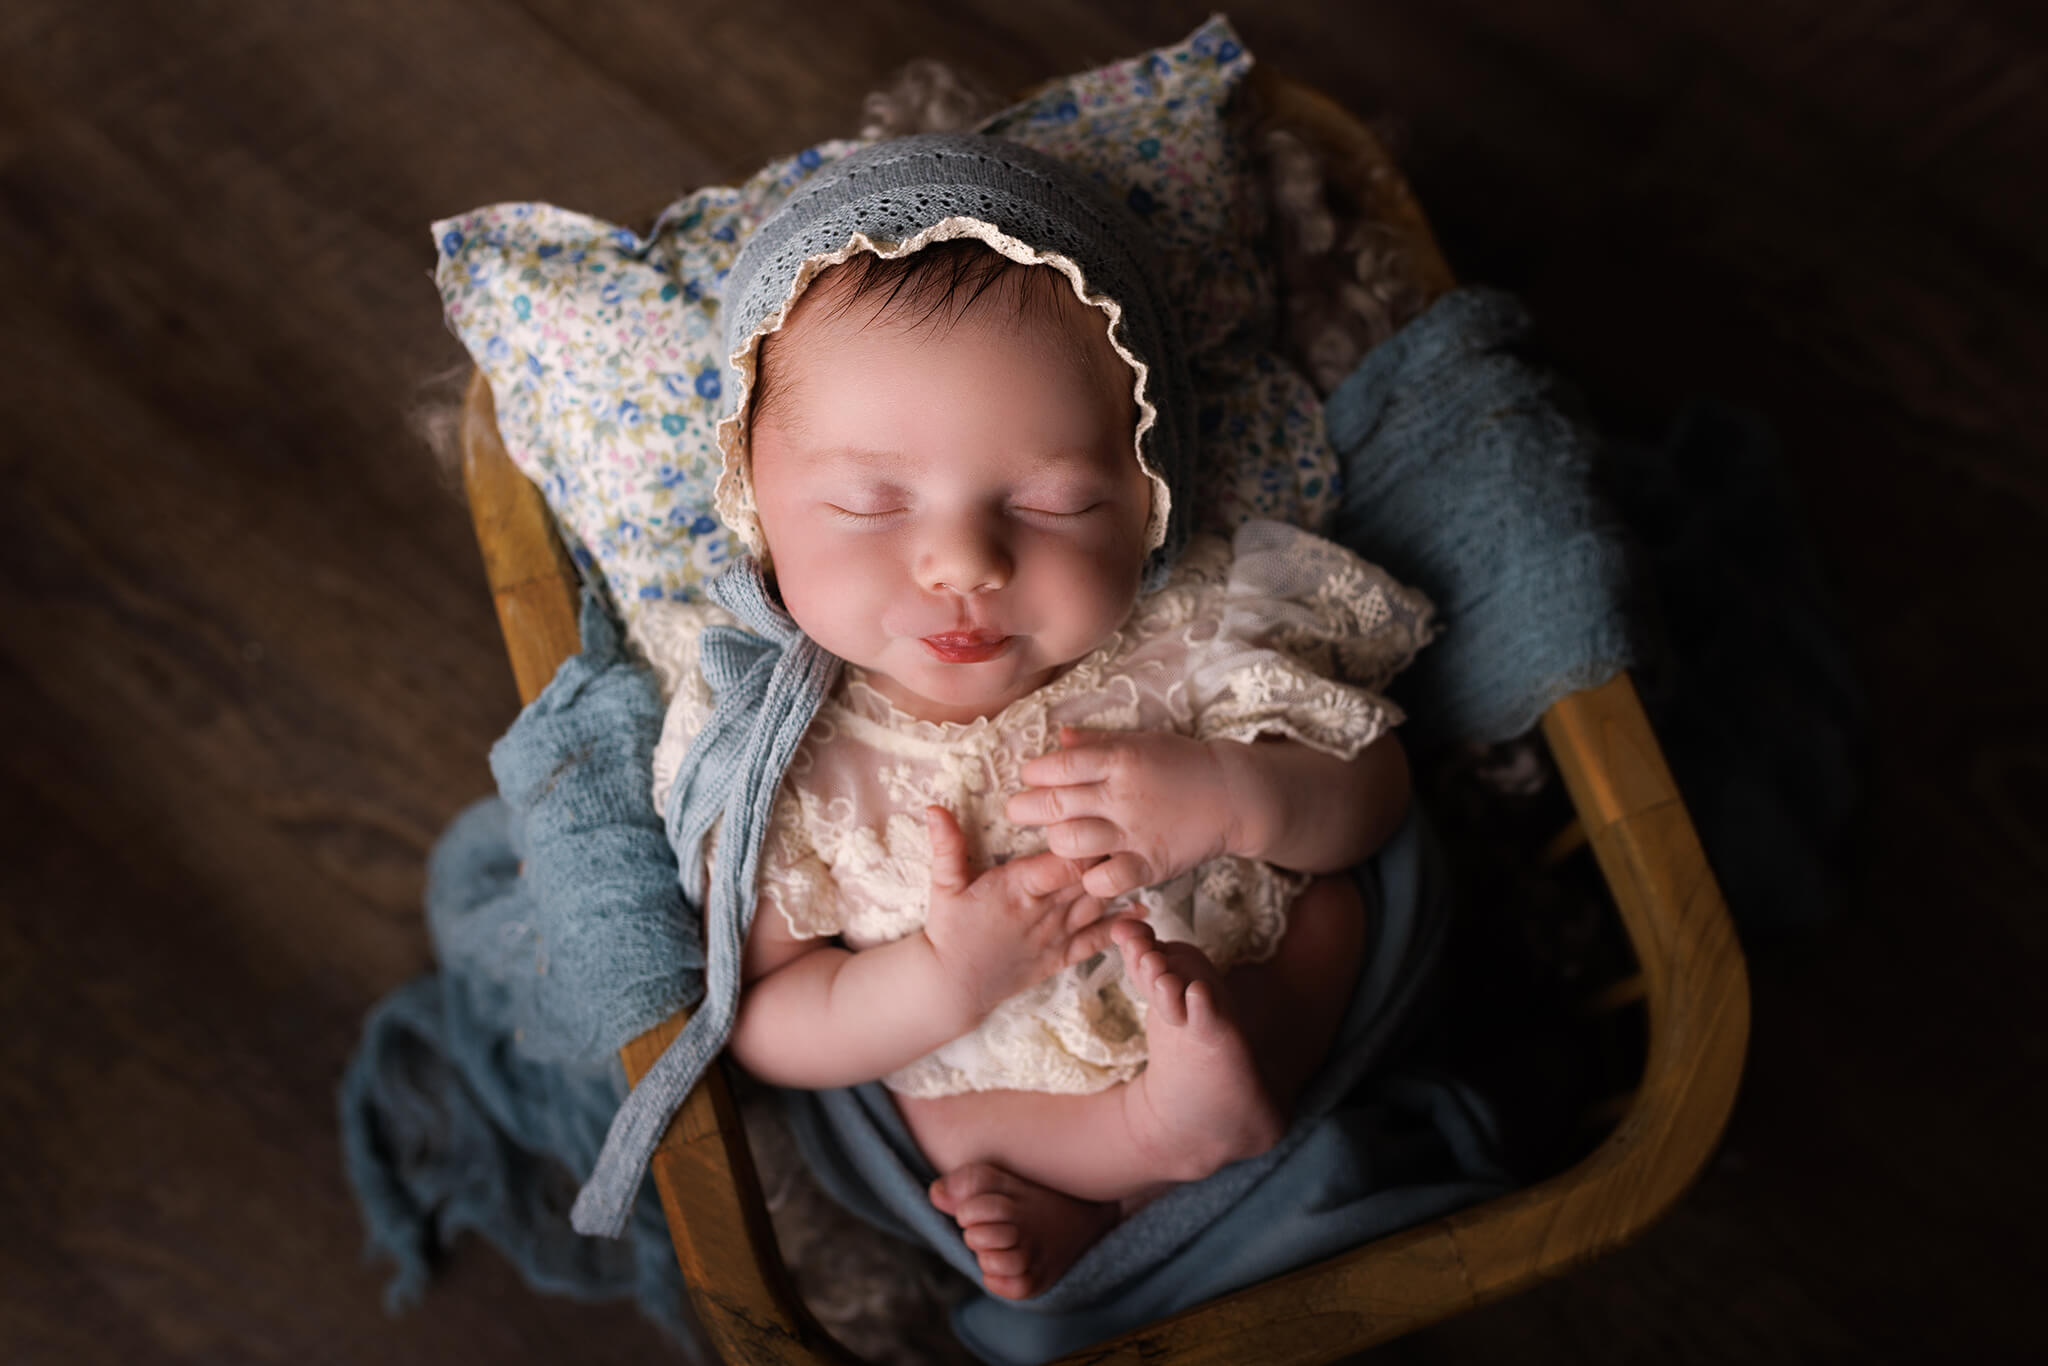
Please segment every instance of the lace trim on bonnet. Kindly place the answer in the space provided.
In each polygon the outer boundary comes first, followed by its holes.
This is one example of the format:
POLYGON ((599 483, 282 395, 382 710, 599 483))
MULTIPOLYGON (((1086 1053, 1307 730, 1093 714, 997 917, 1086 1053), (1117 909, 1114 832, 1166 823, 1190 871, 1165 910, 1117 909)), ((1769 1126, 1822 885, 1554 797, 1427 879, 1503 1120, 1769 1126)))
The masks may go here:
POLYGON ((760 529, 751 476, 751 454, 746 425, 762 339, 783 328, 802 295, 820 273, 864 251, 886 260, 901 258, 936 242, 973 238, 1019 264, 1051 266, 1068 280, 1077 299, 1106 313, 1105 336, 1116 353, 1133 370, 1133 397, 1139 412, 1133 436, 1133 453, 1149 481, 1152 495, 1144 549, 1148 554, 1164 543, 1172 501, 1167 481, 1144 452, 1144 438, 1157 421, 1157 411, 1148 394, 1149 367, 1121 341, 1123 307, 1115 298, 1089 291, 1082 268, 1061 253, 1038 249, 981 220, 959 214, 944 218, 899 243, 878 242, 857 231, 839 250, 810 256, 801 263, 781 304, 732 352, 730 363, 739 380, 734 411, 719 421, 716 435, 722 463, 713 498, 720 518, 766 566, 770 560, 760 529))

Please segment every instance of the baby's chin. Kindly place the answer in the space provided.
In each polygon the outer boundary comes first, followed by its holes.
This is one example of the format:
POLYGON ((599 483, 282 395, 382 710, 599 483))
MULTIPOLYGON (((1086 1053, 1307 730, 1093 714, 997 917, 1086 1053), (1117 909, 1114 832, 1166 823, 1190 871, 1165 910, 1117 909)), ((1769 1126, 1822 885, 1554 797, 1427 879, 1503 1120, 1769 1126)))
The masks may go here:
POLYGON ((994 715, 1058 677, 1066 666, 1047 667, 1021 673, 1015 665, 1003 667, 1008 661, 993 661, 986 664, 949 664, 921 662, 917 669, 904 671, 909 678, 869 670, 870 682, 901 710, 921 720, 963 724, 994 715))

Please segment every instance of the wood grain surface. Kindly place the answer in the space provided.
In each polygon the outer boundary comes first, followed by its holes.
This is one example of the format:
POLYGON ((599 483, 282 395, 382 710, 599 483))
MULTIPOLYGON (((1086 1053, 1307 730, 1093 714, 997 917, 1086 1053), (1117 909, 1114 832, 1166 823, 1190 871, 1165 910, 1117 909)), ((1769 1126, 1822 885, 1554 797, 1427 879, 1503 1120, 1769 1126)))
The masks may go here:
MULTIPOLYGON (((407 426, 424 381, 461 363, 428 281, 430 219, 496 199, 536 197, 635 222, 673 195, 856 124, 860 96, 909 56, 945 56, 1006 88, 1181 36, 1203 4, 570 5, 566 0, 163 4, 10 0, 0 18, 0 714, 7 718, 0 915, 0 1360, 38 1363, 647 1361, 664 1348, 632 1311, 537 1298, 473 1239, 456 1245, 420 1309, 389 1319, 339 1169, 332 1091, 365 1009, 428 962, 418 905, 423 853, 446 820, 489 785, 484 755, 516 705, 466 511, 407 426)), ((2048 194, 2036 172, 2048 131, 2048 24, 2031 4, 1916 0, 1327 6, 1293 0, 1237 16, 1252 50, 1363 114, 1395 116, 1409 173, 1458 275, 1522 290, 1543 321, 1548 349, 1613 430, 1650 436, 1686 396, 1712 393, 1757 407, 1780 433, 1873 706, 1877 771, 1849 908, 1833 929, 1754 961, 1754 1024, 1743 1097, 1716 1165, 1673 1215, 1624 1253, 1376 1352, 1383 1361, 1734 1362, 2000 1360, 2048 1345, 2030 1304, 2042 1178, 2048 847, 2048 666, 2036 602, 2048 572, 2048 194)))

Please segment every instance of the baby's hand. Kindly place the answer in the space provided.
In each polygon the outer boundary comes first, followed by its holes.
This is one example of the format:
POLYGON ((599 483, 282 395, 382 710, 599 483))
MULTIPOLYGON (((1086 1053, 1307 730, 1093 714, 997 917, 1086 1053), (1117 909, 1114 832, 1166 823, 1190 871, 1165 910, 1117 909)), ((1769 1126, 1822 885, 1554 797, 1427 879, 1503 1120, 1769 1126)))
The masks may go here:
POLYGON ((1079 861, 1100 860, 1084 874, 1083 887, 1094 896, 1107 900, 1163 881, 1230 850, 1236 817, 1225 763, 1213 745, 1168 732, 1114 732, 1061 727, 1061 749, 1026 763, 1021 775, 1031 786, 1009 800, 1005 812, 1016 824, 1045 826, 1050 851, 1079 861))
POLYGON ((947 976, 959 985, 976 1023, 1005 998, 1109 946, 1114 918, 1105 918, 1103 901, 1083 890, 1080 879, 1083 866, 1050 852, 1024 857, 974 875, 966 860, 966 842, 954 817, 943 807, 931 806, 926 813, 933 857, 930 902, 924 933, 947 976))

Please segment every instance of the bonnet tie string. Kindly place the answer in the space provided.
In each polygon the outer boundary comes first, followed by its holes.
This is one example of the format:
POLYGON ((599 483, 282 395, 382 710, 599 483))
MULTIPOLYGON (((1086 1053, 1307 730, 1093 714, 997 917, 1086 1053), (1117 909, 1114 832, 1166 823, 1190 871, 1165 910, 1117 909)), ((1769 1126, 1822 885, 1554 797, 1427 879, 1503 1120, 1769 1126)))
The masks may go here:
POLYGON ((686 753, 663 814, 687 903, 704 883, 703 841, 714 824, 721 822, 704 908, 705 994, 697 1009, 616 1112, 593 1171, 571 1207, 571 1224, 579 1234, 619 1237, 625 1227, 643 1173, 672 1116, 729 1038, 737 1010, 742 950, 754 913, 756 872, 774 798, 795 749, 836 679, 840 661, 810 639, 772 599, 758 560, 741 557, 709 587, 709 596, 745 625, 709 627, 700 636, 700 669, 716 699, 712 714, 686 753))

